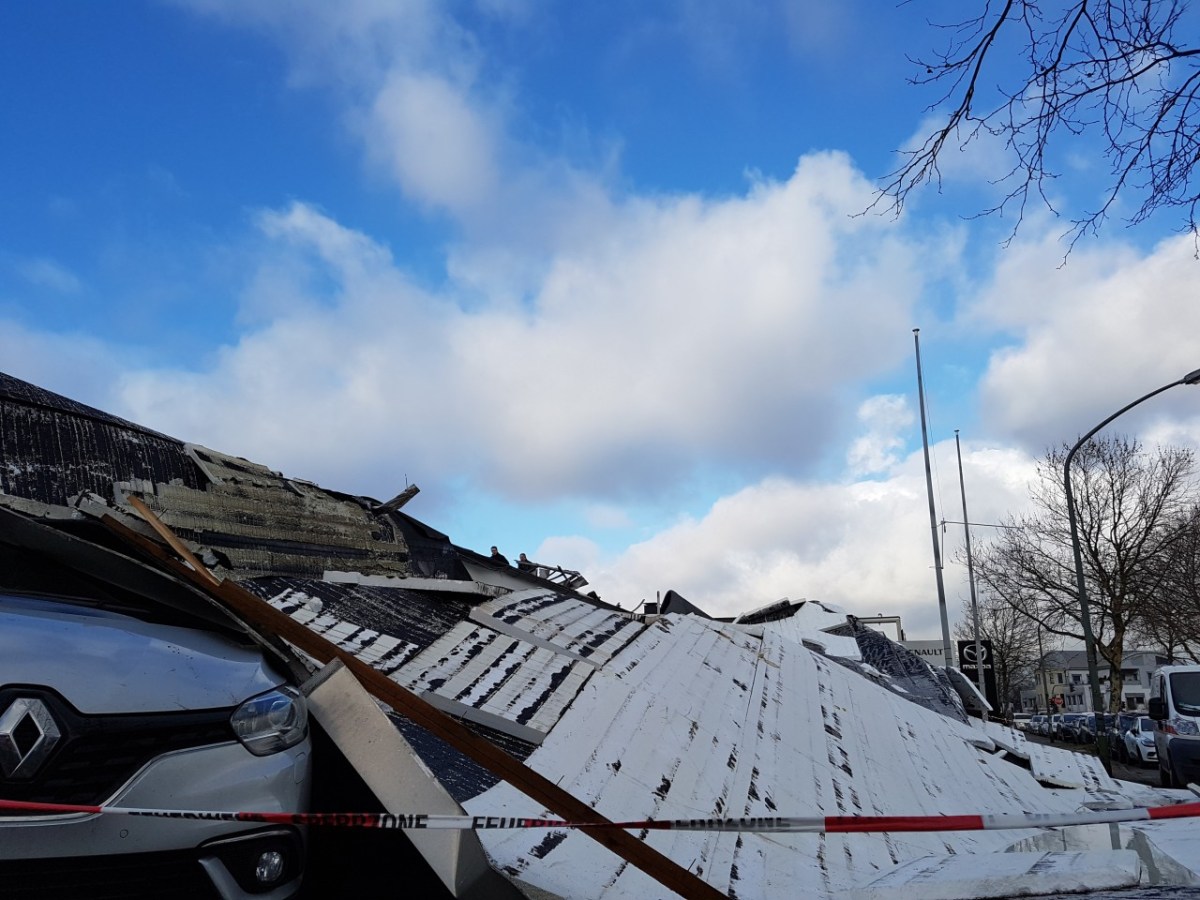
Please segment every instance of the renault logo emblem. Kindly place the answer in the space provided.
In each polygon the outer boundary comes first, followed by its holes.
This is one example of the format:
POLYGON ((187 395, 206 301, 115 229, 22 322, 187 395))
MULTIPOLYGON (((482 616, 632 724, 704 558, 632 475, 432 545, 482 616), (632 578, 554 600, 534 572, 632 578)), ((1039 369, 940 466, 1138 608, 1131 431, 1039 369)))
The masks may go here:
POLYGON ((34 698, 18 698, 12 702, 0 717, 0 770, 7 779, 31 778, 48 757, 61 738, 61 732, 49 710, 41 700, 34 698))

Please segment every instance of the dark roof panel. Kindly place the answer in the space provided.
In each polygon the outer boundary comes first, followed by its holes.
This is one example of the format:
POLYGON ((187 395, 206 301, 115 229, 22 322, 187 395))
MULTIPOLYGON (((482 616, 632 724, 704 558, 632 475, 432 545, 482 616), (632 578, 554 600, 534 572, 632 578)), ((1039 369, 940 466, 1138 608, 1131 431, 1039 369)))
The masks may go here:
POLYGON ((88 491, 110 499, 114 483, 131 481, 176 482, 195 489, 203 486, 203 475, 186 453, 182 443, 0 373, 0 492, 55 506, 67 506, 73 497, 88 491))

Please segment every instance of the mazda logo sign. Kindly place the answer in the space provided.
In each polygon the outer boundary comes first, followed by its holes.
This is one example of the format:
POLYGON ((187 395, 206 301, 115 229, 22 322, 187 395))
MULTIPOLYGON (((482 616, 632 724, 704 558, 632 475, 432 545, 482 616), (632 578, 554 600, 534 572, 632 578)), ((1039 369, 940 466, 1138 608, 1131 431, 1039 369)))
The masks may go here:
POLYGON ((980 644, 978 648, 978 655, 976 652, 976 645, 972 642, 962 647, 960 651, 963 662, 970 665, 975 665, 988 662, 988 648, 984 645, 980 644))
POLYGON ((0 717, 0 770, 7 779, 31 778, 46 760, 63 736, 50 711, 42 701, 36 698, 18 698, 12 702, 0 717))

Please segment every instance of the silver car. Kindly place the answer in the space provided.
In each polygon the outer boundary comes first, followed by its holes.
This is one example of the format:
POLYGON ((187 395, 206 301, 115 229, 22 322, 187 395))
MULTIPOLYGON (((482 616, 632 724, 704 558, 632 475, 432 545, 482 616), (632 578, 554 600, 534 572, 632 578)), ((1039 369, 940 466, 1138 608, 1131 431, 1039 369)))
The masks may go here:
MULTIPOLYGON (((52 598, 0 591, 0 798, 22 802, 197 811, 294 812, 308 809, 311 752, 304 699, 256 646, 229 630, 206 626, 166 610, 159 616, 116 611, 101 599, 52 598)), ((119 814, 0 810, 0 894, 6 898, 95 897, 154 897, 285 898, 299 892, 304 866, 304 834, 294 827, 192 818, 153 818, 119 814)))

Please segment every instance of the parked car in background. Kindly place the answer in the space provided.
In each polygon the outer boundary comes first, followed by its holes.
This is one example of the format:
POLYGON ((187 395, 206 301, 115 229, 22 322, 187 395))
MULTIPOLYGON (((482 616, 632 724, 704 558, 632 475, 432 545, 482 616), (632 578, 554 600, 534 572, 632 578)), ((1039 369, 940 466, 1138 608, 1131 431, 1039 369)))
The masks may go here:
POLYGON ((1061 732, 1063 719, 1063 713, 1054 713, 1049 716, 1048 727, 1048 736, 1054 740, 1059 740, 1062 736, 1061 732))
POLYGON ((1061 718, 1058 737, 1065 742, 1074 743, 1079 743, 1079 735, 1078 726, 1084 714, 1078 713, 1064 713, 1061 718))
POLYGON ((1030 721, 1033 715, 1026 713, 1013 713, 1011 719, 1012 727, 1024 731, 1028 730, 1030 721))
POLYGON ((1026 730, 1030 733, 1038 735, 1042 735, 1042 727, 1046 724, 1047 716, 1044 714, 1035 714, 1031 717, 1026 730))
POLYGON ((1145 716, 1139 716, 1134 721, 1129 729, 1124 732, 1125 759, 1130 763, 1147 765, 1157 763, 1157 753, 1155 745, 1155 721, 1145 716))
MULTIPOLYGON (((40 573, 31 554, 0 551, 0 798, 48 804, 224 811, 302 812, 308 809, 312 757, 304 698, 266 653, 236 628, 59 570, 53 562, 40 573)), ((138 898, 165 897, 284 898, 299 892, 305 864, 305 834, 292 826, 209 820, 201 816, 164 818, 93 813, 0 811, 0 897, 21 898, 93 897, 101 884, 107 897, 138 898)))
MULTIPOLYGON (((1097 734, 1097 713, 1085 713, 1080 715, 1075 727, 1075 737, 1076 743, 1083 744, 1091 744, 1095 743, 1097 734)), ((1102 714, 1099 721, 1103 722, 1104 718, 1102 714)))
POLYGON ((1111 755, 1122 762, 1129 762, 1125 741, 1125 734, 1142 714, 1130 712, 1122 712, 1111 718, 1108 724, 1108 735, 1111 755))

